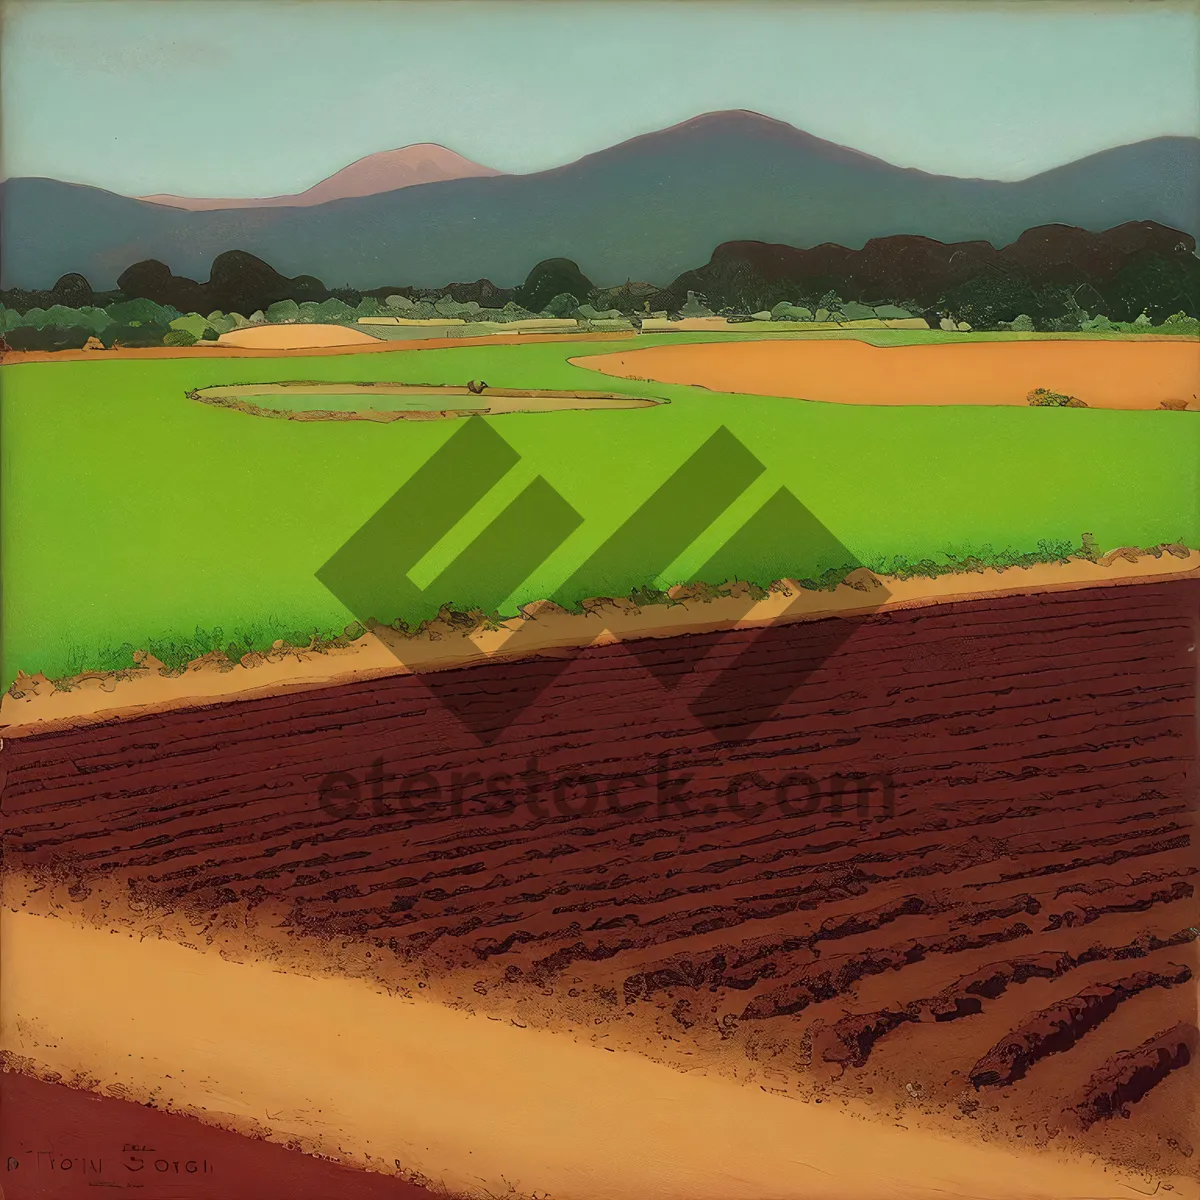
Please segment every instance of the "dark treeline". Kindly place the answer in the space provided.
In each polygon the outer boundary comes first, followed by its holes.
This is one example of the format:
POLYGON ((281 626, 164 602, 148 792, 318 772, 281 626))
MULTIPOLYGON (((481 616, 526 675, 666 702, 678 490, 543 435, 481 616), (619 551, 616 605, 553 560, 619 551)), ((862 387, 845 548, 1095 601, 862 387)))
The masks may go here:
POLYGON ((806 250, 749 242, 728 243, 718 248, 707 266, 681 275, 664 293, 660 307, 671 308, 683 303, 689 289, 723 305, 768 307, 796 296, 814 300, 828 293, 870 304, 891 303, 930 319, 951 316, 979 328, 993 328, 1026 315, 1038 329, 1078 328, 1081 321, 1102 314, 1114 322, 1133 322, 1144 313, 1155 324, 1180 311, 1191 317, 1200 316, 1200 267, 1194 237, 1151 222, 1138 222, 1097 233, 1058 224, 1027 230, 1017 241, 999 250, 985 242, 945 244, 921 237, 897 236, 875 239, 857 251, 830 244, 806 250))
POLYGON ((217 256, 206 283, 173 275, 167 265, 151 260, 135 263, 120 276, 116 291, 95 293, 81 274, 64 275, 51 289, 0 291, 0 304, 10 311, 108 309, 142 300, 182 314, 260 314, 286 300, 344 315, 399 297, 426 306, 437 301, 492 311, 508 309, 555 316, 634 315, 645 313, 746 315, 775 308, 807 320, 822 312, 851 318, 882 306, 924 317, 933 325, 946 316, 979 329, 1017 326, 1046 330, 1077 330, 1094 321, 1159 323, 1175 314, 1200 315, 1200 262, 1193 237, 1151 222, 1139 222, 1096 233, 1058 224, 1031 229, 1002 250, 982 241, 948 244, 904 234, 871 240, 860 251, 830 244, 804 249, 753 242, 729 242, 718 247, 709 262, 665 285, 629 282, 613 287, 598 287, 569 259, 550 259, 536 265, 522 286, 506 289, 484 279, 429 289, 400 284, 367 290, 330 286, 311 276, 286 277, 255 256, 236 249, 217 256))

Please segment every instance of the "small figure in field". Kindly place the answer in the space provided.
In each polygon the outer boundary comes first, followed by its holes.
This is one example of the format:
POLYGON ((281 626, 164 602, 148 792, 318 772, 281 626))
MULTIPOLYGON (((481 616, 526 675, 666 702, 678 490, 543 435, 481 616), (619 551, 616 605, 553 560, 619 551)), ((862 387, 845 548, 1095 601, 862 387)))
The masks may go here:
POLYGON ((483 381, 470 380, 467 385, 469 392, 477 395, 481 394, 489 386, 483 381))

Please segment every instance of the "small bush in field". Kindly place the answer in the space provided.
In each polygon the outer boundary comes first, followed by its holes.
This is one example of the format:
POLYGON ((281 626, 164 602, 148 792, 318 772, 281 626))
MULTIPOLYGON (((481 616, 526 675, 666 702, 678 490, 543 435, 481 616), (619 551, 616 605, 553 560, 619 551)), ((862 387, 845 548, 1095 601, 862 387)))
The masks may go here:
POLYGON ((1085 402, 1075 397, 1054 392, 1044 388, 1037 388, 1028 393, 1027 401, 1032 406, 1085 408, 1089 406, 1085 402))

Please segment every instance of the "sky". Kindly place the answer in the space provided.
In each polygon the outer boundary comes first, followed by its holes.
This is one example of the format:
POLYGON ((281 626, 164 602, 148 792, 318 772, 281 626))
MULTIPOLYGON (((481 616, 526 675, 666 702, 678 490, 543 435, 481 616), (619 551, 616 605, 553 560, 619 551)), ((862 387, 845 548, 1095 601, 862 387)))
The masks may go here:
POLYGON ((6 177, 38 175, 91 184, 126 194, 257 196, 300 191, 362 156, 416 142, 437 142, 501 171, 529 172, 561 164, 620 141, 719 108, 749 108, 903 166, 956 175, 1016 180, 1104 148, 1164 134, 1200 135, 1200 7, 1161 0, 1086 4, 1036 0, 1004 4, 765 0, 159 0, 2 0, 0 167, 6 177))

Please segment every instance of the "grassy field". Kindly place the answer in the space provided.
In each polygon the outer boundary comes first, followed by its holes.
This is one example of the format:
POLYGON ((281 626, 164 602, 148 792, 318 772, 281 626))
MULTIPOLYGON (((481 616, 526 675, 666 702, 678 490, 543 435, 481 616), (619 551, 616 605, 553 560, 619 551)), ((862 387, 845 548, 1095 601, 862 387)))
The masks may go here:
MULTIPOLYGON (((494 387, 587 388, 665 398, 670 404, 637 410, 505 415, 493 424, 522 456, 519 465, 412 575, 422 586, 531 480, 540 473, 585 519, 576 532, 513 593, 504 608, 549 594, 715 430, 724 424, 768 469, 657 583, 685 579, 780 486, 786 485, 861 561, 878 566, 955 554, 1037 551, 1039 543, 1079 543, 1085 530, 1102 546, 1200 540, 1200 421, 1163 413, 1021 408, 871 408, 725 394, 597 376, 566 359, 710 335, 653 335, 606 343, 551 342, 308 358, 127 360, 32 363, 4 366, 2 399, 4 679, 20 669, 56 675, 126 664, 137 646, 174 660, 233 642, 243 646, 339 629, 353 618, 313 576, 326 559, 457 429, 458 422, 306 423, 262 419, 189 401, 184 392, 209 385, 291 379, 458 384, 481 378, 494 387)), ((760 583, 841 564, 805 562, 802 547, 761 544, 737 572, 760 583)), ((866 339, 880 345, 963 339, 961 335, 871 332, 866 339)), ((594 595, 655 582, 631 577, 596 579, 594 595)), ((467 608, 475 596, 442 597, 467 608)), ((416 620, 431 613, 377 613, 416 620)))

